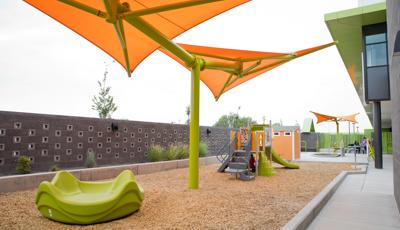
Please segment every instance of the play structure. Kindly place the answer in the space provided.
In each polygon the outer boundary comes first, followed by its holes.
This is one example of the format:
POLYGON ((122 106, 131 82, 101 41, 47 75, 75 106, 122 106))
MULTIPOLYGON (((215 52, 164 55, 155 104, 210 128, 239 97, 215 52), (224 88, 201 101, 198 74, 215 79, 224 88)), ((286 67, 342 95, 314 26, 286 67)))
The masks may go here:
POLYGON ((273 128, 273 137, 272 139, 274 148, 273 148, 276 152, 280 153, 280 156, 285 160, 296 160, 300 159, 301 146, 300 139, 300 127, 298 126, 279 126, 273 128))
POLYGON ((293 163, 288 162, 281 157, 281 155, 276 152, 273 147, 274 138, 272 134, 273 130, 270 125, 252 125, 251 128, 242 128, 238 131, 234 130, 231 131, 231 139, 226 149, 223 148, 217 156, 217 159, 222 163, 217 172, 225 172, 234 174, 236 178, 243 180, 249 180, 254 179, 256 175, 261 176, 272 176, 276 174, 272 166, 271 161, 279 164, 289 169, 297 169, 300 167, 293 163), (254 168, 251 167, 251 158, 254 158, 254 168), (221 153, 227 151, 227 154, 221 153))
POLYGON ((336 44, 335 42, 290 53, 261 52, 186 45, 173 43, 172 39, 187 30, 219 14, 249 1, 250 0, 231 0, 227 1, 215 0, 166 0, 162 1, 144 0, 140 1, 127 0, 122 3, 118 0, 46 0, 24 0, 28 3, 79 34, 103 50, 111 56, 125 68, 129 76, 134 69, 149 55, 156 50, 161 49, 173 58, 192 71, 191 86, 189 175, 188 188, 197 189, 199 185, 199 108, 200 80, 206 84, 217 99, 225 92, 255 77, 287 62, 303 56, 336 44))
POLYGON ((113 181, 92 182, 80 181, 71 174, 66 171, 59 171, 55 176, 51 182, 45 181, 41 182, 36 195, 36 206, 43 216, 56 221, 73 224, 90 224, 103 222, 123 217, 128 215, 139 209, 144 198, 144 191, 137 182, 133 173, 129 170, 125 170, 118 175, 113 181))

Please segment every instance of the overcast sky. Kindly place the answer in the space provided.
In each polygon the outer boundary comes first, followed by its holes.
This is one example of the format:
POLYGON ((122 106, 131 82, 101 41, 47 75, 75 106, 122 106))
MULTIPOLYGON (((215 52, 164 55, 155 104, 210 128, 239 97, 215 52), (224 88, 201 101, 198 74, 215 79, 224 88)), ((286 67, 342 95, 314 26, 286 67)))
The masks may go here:
MULTIPOLYGON (((20 0, 0 0, 0 110, 79 116, 96 117, 97 113, 91 109, 91 99, 98 91, 97 81, 103 77, 105 63, 110 63, 109 70, 108 85, 112 87, 111 93, 119 107, 112 118, 169 123, 184 123, 186 119, 185 108, 190 103, 190 73, 167 56, 157 51, 148 57, 133 73, 132 78, 128 78, 123 68, 102 51, 62 25, 20 0)), ((261 123, 263 115, 274 123, 282 121, 285 125, 302 124, 305 117, 313 117, 310 110, 333 115, 345 115, 355 113, 361 113, 358 117, 360 130, 371 126, 342 61, 335 46, 295 60, 262 75, 226 93, 216 102, 208 89, 202 83, 201 88, 200 125, 213 125, 221 115, 238 111, 241 116, 249 116, 261 123)), ((330 42, 332 38, 324 22, 324 14, 340 10, 357 7, 357 0, 337 0, 333 1, 311 0, 304 1, 290 0, 254 0, 216 17, 188 31, 175 39, 175 42, 228 48, 275 52, 290 52, 330 42)), ((316 125, 317 131, 335 131, 335 124, 330 123, 316 125)), ((343 123, 340 130, 347 133, 348 125, 343 123)))

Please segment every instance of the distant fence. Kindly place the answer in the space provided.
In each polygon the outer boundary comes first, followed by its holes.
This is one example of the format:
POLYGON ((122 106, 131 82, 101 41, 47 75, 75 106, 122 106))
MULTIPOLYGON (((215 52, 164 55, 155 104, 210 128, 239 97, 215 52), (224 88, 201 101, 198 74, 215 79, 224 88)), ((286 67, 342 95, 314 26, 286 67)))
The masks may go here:
MULTIPOLYGON (((323 148, 323 149, 334 147, 337 141, 336 138, 337 138, 336 133, 301 133, 301 142, 302 140, 301 149, 303 151, 318 151, 323 148)), ((371 140, 373 135, 371 132, 367 131, 363 134, 357 133, 353 134, 349 134, 339 133, 339 146, 342 139, 344 144, 346 147, 350 144, 354 144, 356 140, 359 144, 364 136, 371 140)), ((382 135, 382 149, 383 153, 392 153, 392 136, 390 132, 383 130, 382 135)))

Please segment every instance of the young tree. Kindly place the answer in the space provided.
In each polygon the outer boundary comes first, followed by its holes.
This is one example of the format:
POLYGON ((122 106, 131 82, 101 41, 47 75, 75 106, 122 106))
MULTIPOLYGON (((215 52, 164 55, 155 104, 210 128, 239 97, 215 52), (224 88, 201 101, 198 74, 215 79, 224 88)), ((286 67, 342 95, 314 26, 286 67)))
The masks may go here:
POLYGON ((189 104, 186 108, 186 112, 185 110, 187 117, 186 124, 189 125, 190 123, 190 106, 189 104))
POLYGON ((113 98, 109 93, 112 87, 106 86, 107 75, 108 73, 107 67, 104 73, 104 77, 102 81, 98 81, 98 84, 100 88, 100 91, 98 96, 94 96, 92 99, 93 104, 92 107, 93 110, 97 111, 100 118, 111 118, 112 113, 116 111, 117 107, 113 100, 113 98))

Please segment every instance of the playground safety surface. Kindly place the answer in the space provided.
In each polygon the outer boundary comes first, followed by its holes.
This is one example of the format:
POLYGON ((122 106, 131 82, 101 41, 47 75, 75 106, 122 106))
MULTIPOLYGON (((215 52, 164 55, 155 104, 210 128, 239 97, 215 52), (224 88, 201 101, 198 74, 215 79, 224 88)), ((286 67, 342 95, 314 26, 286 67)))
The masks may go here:
POLYGON ((200 167, 200 190, 187 190, 187 179, 188 169, 179 169, 144 175, 137 176, 137 180, 145 190, 145 198, 141 209, 132 215, 115 221, 100 224, 85 226, 67 225, 51 221, 41 216, 34 203, 35 190, 7 193, 0 193, 0 229, 74 229, 78 228, 87 229, 235 229, 280 229, 333 179, 343 170, 351 170, 351 164, 325 163, 300 163, 300 170, 277 168, 277 175, 273 177, 258 177, 254 180, 245 182, 238 180, 228 174, 215 172, 219 165, 211 165, 200 167))

